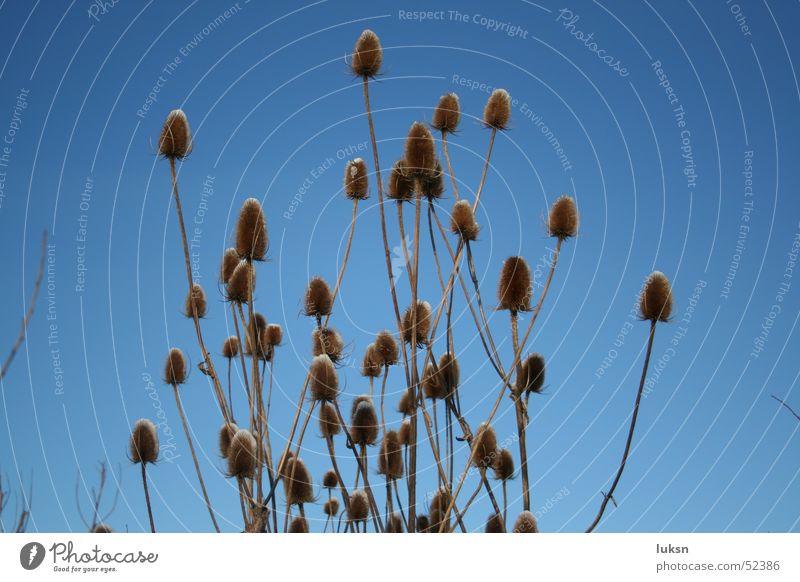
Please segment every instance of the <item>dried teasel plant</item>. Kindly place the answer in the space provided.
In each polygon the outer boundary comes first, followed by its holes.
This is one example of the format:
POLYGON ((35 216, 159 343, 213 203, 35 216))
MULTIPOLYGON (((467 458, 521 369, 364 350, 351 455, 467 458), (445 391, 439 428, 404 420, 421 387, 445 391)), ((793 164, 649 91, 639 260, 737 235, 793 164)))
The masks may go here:
POLYGON ((133 463, 141 465, 142 480, 149 520, 152 533, 155 533, 155 527, 148 487, 147 483, 146 466, 148 463, 152 464, 157 461, 159 453, 159 443, 157 431, 155 426, 149 419, 139 419, 134 425, 131 433, 130 444, 130 458, 133 463))
POLYGON ((235 247, 240 258, 250 261, 263 261, 266 257, 268 246, 268 237, 265 217, 261 203, 256 198, 248 198, 242 205, 236 226, 235 247))

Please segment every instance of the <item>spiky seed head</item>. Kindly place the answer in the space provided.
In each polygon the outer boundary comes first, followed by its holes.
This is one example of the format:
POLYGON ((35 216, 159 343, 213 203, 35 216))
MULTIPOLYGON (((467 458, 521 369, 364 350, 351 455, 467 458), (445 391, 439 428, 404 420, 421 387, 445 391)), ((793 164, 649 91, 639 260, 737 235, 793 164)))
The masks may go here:
POLYGON ((331 312, 333 299, 332 294, 327 282, 321 277, 315 277, 310 280, 306 291, 304 303, 304 314, 307 316, 321 318, 319 317, 328 316, 331 312))
POLYGON ((389 479, 398 479, 402 477, 403 473, 403 460, 401 444, 400 443, 398 433, 390 430, 386 432, 382 440, 378 460, 378 473, 385 476, 389 479))
MULTIPOLYGON (((444 521, 445 512, 437 509, 431 509, 429 513, 428 520, 429 520, 428 533, 439 533, 441 526, 444 521)), ((449 531, 449 523, 445 528, 445 532, 449 531)))
POLYGON ((436 491, 431 499, 430 508, 429 507, 431 514, 437 512, 444 514, 450 505, 452 498, 450 491, 444 487, 439 487, 436 491))
POLYGON ((239 429, 235 423, 231 422, 226 422, 220 427, 218 440, 219 442, 219 451, 222 458, 227 458, 228 454, 229 454, 231 442, 234 436, 239 429))
POLYGON ((393 534, 403 533, 404 531, 403 523, 400 514, 395 512, 389 517, 385 528, 384 533, 395 533, 393 534))
POLYGON ((409 176, 424 176, 432 174, 436 168, 435 144, 432 136, 428 128, 423 124, 419 122, 414 122, 410 128, 405 143, 404 158, 407 171, 409 176))
POLYGON ((410 390, 405 390, 401 395, 397 407, 398 412, 399 412, 405 416, 411 416, 413 412, 416 407, 416 403, 414 400, 413 395, 410 390))
POLYGON ((268 324, 264 331, 266 343, 271 346, 277 346, 281 345, 282 341, 282 327, 277 324, 268 324))
POLYGON ((379 72, 382 61, 382 49, 380 41, 377 35, 372 31, 368 29, 363 31, 356 42, 352 57, 351 66, 354 73, 359 76, 364 77, 375 77, 379 72))
POLYGON ((224 358, 230 360, 238 356, 240 345, 238 338, 235 336, 230 336, 223 342, 222 353, 224 358))
POLYGON ((294 458, 287 462, 285 470, 284 486, 287 503, 292 504, 302 504, 309 503, 314 501, 313 488, 313 483, 309 471, 301 458, 294 458))
POLYGON ((484 422, 479 425, 473 440, 473 447, 475 451, 472 461, 473 464, 479 468, 484 469, 491 466, 495 461, 497 454, 497 441, 495 432, 493 428, 484 422))
POLYGON ((324 474, 322 482, 322 486, 327 489, 334 489, 339 485, 337 476, 334 470, 330 469, 324 474))
POLYGON ((355 413, 360 403, 364 402, 368 403, 372 405, 373 401, 372 397, 368 394, 362 394, 356 396, 353 400, 351 406, 351 418, 355 413))
POLYGON ((238 429, 234 435, 229 445, 227 459, 228 475, 232 477, 243 478, 247 478, 251 477, 255 474, 257 463, 257 444, 254 436, 249 430, 243 429, 238 429))
POLYGON ((455 203, 451 212, 451 232, 460 236, 467 241, 476 241, 479 231, 479 227, 475 219, 471 204, 465 200, 460 200, 455 203))
POLYGON ((319 410, 319 420, 321 436, 325 438, 330 438, 340 433, 341 427, 335 408, 330 404, 324 401, 323 401, 319 410))
POLYGON ((187 376, 187 371, 186 362, 182 351, 178 348, 171 348, 166 359, 165 368, 165 375, 164 380, 166 384, 173 385, 179 385, 185 383, 187 376))
POLYGON ((513 533, 539 533, 538 524, 536 519, 533 513, 529 511, 522 511, 514 524, 513 533))
POLYGON ((366 377, 376 378, 380 376, 382 367, 381 362, 382 359, 374 343, 372 343, 367 346, 362 363, 361 374, 366 377))
POLYGON ((324 513, 331 518, 337 516, 339 512, 339 501, 335 498, 331 498, 324 503, 323 510, 324 513))
POLYGON ((446 133, 451 133, 456 131, 460 118, 460 105, 458 97, 455 93, 449 93, 441 97, 434 111, 431 125, 433 128, 446 133))
POLYGON ((154 424, 149 419, 139 419, 135 423, 131 433, 130 446, 130 457, 132 462, 136 464, 143 463, 155 463, 159 454, 159 444, 157 430, 154 424))
POLYGON ((485 528, 485 533, 504 533, 503 523, 502 518, 499 513, 494 513, 488 517, 485 528))
POLYGON ((399 360, 399 356, 398 345, 390 331, 385 330, 378 333, 374 343, 377 350, 381 357, 381 364, 384 366, 389 366, 397 364, 399 360))
POLYGON ((519 367, 515 385, 515 391, 517 394, 530 393, 541 393, 544 384, 545 376, 545 361, 543 356, 539 353, 532 353, 525 358, 519 367))
POLYGON ((197 284, 193 284, 192 288, 187 295, 185 302, 185 316, 188 318, 194 318, 194 313, 192 303, 195 305, 198 318, 204 318, 207 312, 207 302, 205 292, 201 285, 197 284))
POLYGON ((328 355, 335 364, 340 361, 342 357, 344 347, 344 343, 340 334, 332 328, 326 327, 317 328, 312 331, 312 355, 317 356, 324 354, 328 355))
POLYGON ((394 164, 389 176, 387 192, 387 197, 398 202, 411 201, 414 196, 414 181, 407 168, 407 163, 403 160, 399 160, 394 164))
POLYGON ((511 113, 511 101, 510 96, 506 90, 502 89, 495 89, 488 99, 484 111, 484 123, 487 127, 491 127, 499 130, 503 130, 507 129, 511 113))
POLYGON ((417 301, 415 310, 410 305, 404 313, 402 323, 403 340, 411 345, 412 341, 418 345, 426 345, 431 326, 431 317, 432 313, 430 304, 425 301, 417 301), (416 311, 416 330, 414 330, 414 312, 416 311))
POLYGON ((410 443, 411 430, 411 426, 410 421, 407 419, 403 420, 398 431, 398 440, 402 446, 408 446, 410 443))
POLYGON ((501 271, 498 288, 498 309, 509 310, 513 312, 529 311, 532 293, 531 272, 529 266, 523 257, 513 256, 505 260, 501 271))
POLYGON ((261 261, 265 259, 268 247, 268 237, 265 216, 260 202, 255 198, 247 198, 241 208, 236 228, 236 250, 241 258, 257 261, 261 261))
POLYGON ((655 271, 648 278, 643 288, 640 298, 640 317, 644 320, 668 322, 670 317, 672 309, 672 296, 670 283, 666 276, 660 271, 655 271))
POLYGON ((427 515, 418 515, 416 519, 416 531, 420 533, 430 533, 430 521, 427 515))
POLYGON ((159 139, 159 152, 164 158, 182 160, 191 152, 192 146, 192 137, 187 118, 184 112, 180 109, 170 111, 164 123, 159 139))
POLYGON ((90 533, 113 533, 113 529, 108 525, 104 523, 97 523, 92 529, 90 533))
POLYGON ((423 392, 426 398, 433 400, 444 399, 446 396, 446 392, 439 371, 434 368, 433 364, 429 363, 425 365, 423 373, 422 384, 423 392))
POLYGON ((354 443, 361 445, 373 445, 377 440, 379 429, 378 419, 375 407, 370 400, 359 402, 352 416, 350 434, 354 443))
POLYGON ((232 275, 234 270, 240 261, 238 254, 235 248, 230 247, 224 252, 220 268, 220 281, 224 284, 228 283, 232 275))
POLYGON ((504 448, 498 451, 492 467, 494 471, 495 478, 502 481, 506 481, 512 478, 514 474, 514 462, 512 454, 510 450, 504 448))
POLYGON ((443 196, 445 189, 444 174, 440 162, 436 161, 435 167, 430 173, 418 178, 420 193, 431 201, 439 199, 443 196))
POLYGON ((227 297, 229 301, 245 304, 249 301, 251 284, 252 282, 253 292, 255 291, 256 277, 256 273, 251 263, 241 260, 234 269, 227 283, 227 297))
POLYGON ((353 200, 365 200, 368 196, 368 170, 365 161, 360 158, 356 158, 347 162, 344 175, 344 191, 347 198, 353 200))
POLYGON ((339 389, 338 379, 338 375, 333 363, 329 357, 323 354, 313 358, 311 363, 309 372, 310 378, 310 390, 312 399, 316 401, 332 401, 337 398, 339 389))
POLYGON ((438 363, 438 367, 441 377, 441 381, 446 395, 454 392, 458 387, 460 383, 460 367, 457 359, 451 352, 444 352, 441 356, 438 363))
POLYGON ((302 516, 297 516, 291 520, 288 530, 288 533, 309 533, 309 527, 306 518, 302 516))
POLYGON ((349 518, 352 521, 364 521, 368 518, 369 512, 369 502, 367 494, 362 489, 357 489, 351 494, 349 502, 350 509, 349 518))
POLYGON ((548 219, 548 229, 550 236, 558 238, 562 240, 576 236, 579 224, 579 215, 574 200, 569 196, 565 195, 558 198, 551 207, 548 219))

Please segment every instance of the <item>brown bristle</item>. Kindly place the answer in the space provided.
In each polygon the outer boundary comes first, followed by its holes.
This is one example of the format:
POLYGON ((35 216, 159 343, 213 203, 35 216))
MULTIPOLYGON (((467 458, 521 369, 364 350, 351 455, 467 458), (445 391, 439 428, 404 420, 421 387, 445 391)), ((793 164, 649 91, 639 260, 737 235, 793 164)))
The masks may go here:
POLYGON ((332 489, 338 487, 339 483, 336 473, 331 469, 326 472, 323 477, 322 484, 323 488, 332 489))
POLYGON ((312 399, 318 401, 332 401, 337 398, 339 389, 337 372, 330 358, 326 355, 320 355, 313 358, 311 363, 309 372, 310 378, 310 390, 312 399))
POLYGON ((232 437, 228 451, 227 460, 228 475, 232 477, 243 478, 241 479, 252 477, 256 471, 257 461, 257 443, 252 433, 245 429, 239 429, 232 437))
POLYGON ((240 257, 256 261, 260 261, 265 259, 268 246, 268 238, 265 217, 261 204, 256 198, 247 198, 241 208, 236 228, 236 249, 240 257))
POLYGON ((410 444, 411 430, 411 426, 410 421, 406 419, 401 424, 398 433, 398 440, 402 446, 407 446, 410 444))
POLYGON ((512 478, 514 473, 514 461, 511 452, 507 449, 500 449, 497 453, 493 465, 494 474, 495 478, 502 481, 506 481, 512 478))
POLYGON ((513 312, 529 311, 532 293, 531 272, 527 262, 522 257, 512 256, 505 261, 501 271, 498 288, 498 309, 509 310, 513 312))
POLYGON ((513 533, 539 533, 537 520, 532 512, 528 511, 523 511, 518 517, 514 525, 513 533))
POLYGON ((429 507, 431 515, 435 513, 444 514, 450 505, 452 498, 450 491, 444 487, 439 487, 431 499, 430 508, 429 507))
POLYGON ((454 93, 449 93, 441 97, 434 111, 431 125, 433 128, 446 133, 451 133, 456 131, 460 118, 460 106, 458 96, 454 93))
MULTIPOLYGON (((444 522, 444 511, 436 509, 432 509, 429 513, 428 519, 430 524, 428 530, 429 533, 439 533, 441 526, 444 522)), ((448 532, 450 528, 448 523, 445 528, 444 532, 448 532)))
POLYGON ((319 317, 327 316, 331 313, 332 305, 332 294, 330 288, 325 280, 320 277, 315 277, 310 280, 306 291, 304 309, 304 314, 307 316, 321 318, 319 317))
POLYGON ((440 373, 442 385, 446 395, 456 391, 460 383, 460 369, 457 358, 449 352, 445 352, 441 356, 438 363, 438 368, 440 373))
POLYGON ((324 401, 323 401, 319 411, 319 422, 321 435, 325 438, 330 438, 338 434, 341 430, 341 426, 334 406, 324 401))
POLYGON ((104 523, 100 523, 95 525, 92 529, 90 533, 98 533, 102 534, 109 533, 114 533, 111 527, 104 523))
POLYGON ((511 101, 508 92, 503 89, 495 89, 492 93, 487 101, 484 111, 484 123, 487 127, 491 127, 499 130, 503 130, 507 129, 510 118, 511 110, 511 101))
POLYGON ((397 411, 406 416, 411 416, 416 406, 413 396, 412 392, 406 389, 401 395, 397 407, 397 411))
POLYGON ((312 355, 317 356, 324 354, 328 355, 334 363, 338 362, 342 357, 344 346, 343 340, 340 334, 332 328, 323 327, 312 330, 312 355))
POLYGON ((290 524, 288 529, 288 533, 309 533, 309 529, 307 521, 305 517, 301 516, 296 516, 298 517, 293 518, 290 524))
POLYGON ((425 515, 418 515, 416 521, 416 531, 419 533, 430 533, 430 522, 429 518, 425 515))
POLYGON ((410 128, 405 143, 404 158, 406 170, 410 176, 423 176, 428 175, 434 172, 436 168, 435 144, 432 135, 426 126, 419 122, 414 122, 410 128))
POLYGON ((418 301, 414 310, 410 305, 404 313, 402 323, 402 333, 404 341, 411 344, 413 332, 416 331, 416 336, 413 340, 416 344, 422 346, 426 345, 431 325, 431 307, 429 303, 425 301, 418 301), (416 311, 416 329, 414 330, 413 322, 414 311, 416 311))
POLYGON ((398 479, 402 477, 403 473, 403 458, 401 445, 399 439, 398 433, 390 430, 386 432, 382 440, 378 460, 378 473, 384 475, 389 479, 398 479))
POLYGON ((130 458, 133 463, 155 463, 159 454, 159 442, 156 427, 149 419, 140 419, 136 421, 132 430, 130 442, 130 458))
POLYGON ((363 200, 368 197, 368 170, 365 162, 362 158, 357 158, 347 162, 345 167, 344 182, 344 191, 347 198, 352 200, 354 199, 363 200))
POLYGON ((672 309, 672 300, 671 287, 668 279, 662 272, 656 271, 649 276, 645 284, 640 297, 640 317, 644 320, 668 322, 670 317, 672 309))
POLYGON ((519 394, 530 392, 540 394, 543 388, 545 377, 545 361, 543 356, 539 353, 532 353, 525 358, 519 368, 515 385, 515 391, 519 394))
POLYGON ((282 327, 277 324, 269 324, 264 331, 265 336, 264 338, 267 344, 271 346, 277 346, 281 345, 282 341, 282 327))
POLYGON ((229 301, 240 303, 246 303, 249 301, 251 280, 252 278, 253 292, 255 288, 255 270, 252 265, 246 261, 239 261, 229 279, 227 285, 227 297, 229 301))
POLYGON ((234 270, 240 261, 238 254, 235 248, 227 248, 223 255, 222 262, 220 268, 220 281, 224 284, 228 283, 232 275, 234 270))
POLYGON ((576 206, 573 199, 565 195, 558 198, 551 207, 548 220, 548 228, 550 236, 556 237, 563 240, 564 239, 576 236, 579 223, 579 218, 576 206))
POLYGON ((331 517, 335 517, 339 512, 339 501, 335 498, 331 498, 325 502, 323 507, 323 511, 327 516, 331 517))
POLYGON ((205 293, 201 285, 197 284, 193 284, 191 291, 187 295, 185 302, 185 308, 184 315, 189 318, 194 318, 192 303, 195 305, 198 318, 204 318, 207 312, 207 302, 205 293))
POLYGON ((403 533, 404 529, 402 519, 399 513, 393 513, 388 519, 387 523, 385 527, 384 533, 403 533))
POLYGON ((164 123, 159 139, 159 153, 166 158, 171 159, 182 159, 190 153, 192 148, 192 137, 187 118, 184 112, 177 108, 169 113, 164 123))
POLYGON ((381 364, 385 366, 390 366, 398 363, 399 355, 397 342, 395 340, 393 335, 388 331, 381 331, 376 335, 375 346, 381 357, 381 364))
POLYGON ((357 407, 363 402, 373 405, 373 400, 371 396, 367 394, 362 394, 356 396, 353 400, 351 407, 351 417, 355 414, 357 407))
POLYGON ((284 487, 287 503, 292 504, 301 504, 310 503, 314 500, 312 479, 309 472, 301 458, 294 458, 286 463, 284 483, 284 487))
POLYGON ((187 375, 186 362, 183 354, 181 350, 177 348, 171 348, 168 354, 165 365, 165 375, 164 380, 166 384, 175 385, 183 384, 186 380, 187 375))
POLYGON ((375 378, 380 376, 382 368, 381 363, 382 359, 374 343, 372 343, 367 346, 362 363, 361 372, 362 376, 375 378))
POLYGON ((467 241, 472 241, 476 240, 479 232, 479 227, 475 219, 471 204, 465 200, 460 200, 454 204, 451 214, 451 222, 450 231, 457 234, 467 241))
POLYGON ((434 168, 430 173, 418 178, 420 191, 423 196, 432 201, 441 198, 445 192, 444 174, 440 162, 437 161, 434 168))
POLYGON ((493 428, 485 423, 480 423, 473 441, 473 447, 475 451, 472 462, 476 466, 483 469, 491 466, 494 462, 497 456, 497 441, 495 432, 493 428))
POLYGON ((407 166, 405 160, 399 160, 394 164, 389 176, 388 183, 387 194, 388 198, 395 200, 399 202, 408 201, 412 200, 414 195, 414 181, 407 170, 407 166))
POLYGON ((364 521, 368 518, 369 512, 369 503, 367 495, 364 491, 359 489, 354 491, 351 495, 349 502, 350 510, 348 518, 352 521, 364 521))
POLYGON ((229 336, 223 343, 222 351, 223 357, 230 360, 238 356, 240 346, 239 339, 235 336, 229 336))
POLYGON ((234 436, 239 429, 235 423, 227 422, 220 427, 218 440, 219 444, 219 451, 222 458, 227 458, 230 448, 231 442, 234 436))
POLYGON ((378 419, 375 407, 370 400, 359 402, 352 416, 350 434, 354 443, 362 445, 373 445, 377 440, 379 428, 378 419))
POLYGON ((495 513, 490 515, 486 523, 485 529, 485 533, 504 533, 503 523, 502 518, 499 513, 495 513))
POLYGON ((379 72, 382 60, 382 48, 378 36, 372 31, 367 29, 363 31, 356 42, 352 56, 351 66, 354 73, 359 76, 364 77, 375 77, 379 72))
POLYGON ((433 400, 444 399, 446 396, 446 391, 440 373, 434 368, 433 364, 429 363, 425 365, 423 373, 422 384, 423 392, 426 398, 433 400))

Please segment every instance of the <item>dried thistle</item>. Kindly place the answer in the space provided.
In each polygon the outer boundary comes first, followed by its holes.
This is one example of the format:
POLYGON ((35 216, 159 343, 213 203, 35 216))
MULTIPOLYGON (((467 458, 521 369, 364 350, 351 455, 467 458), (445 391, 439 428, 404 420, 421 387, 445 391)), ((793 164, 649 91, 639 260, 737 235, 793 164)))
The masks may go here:
POLYGON ((264 336, 265 342, 269 345, 274 347, 281 345, 282 341, 282 327, 277 324, 270 324, 266 326, 264 332, 264 336))
POLYGON ((177 348, 171 348, 168 354, 165 365, 165 373, 164 380, 166 384, 176 386, 185 383, 187 375, 186 361, 181 350, 177 348))
POLYGON ((416 403, 414 401, 413 395, 411 391, 405 390, 401 395, 397 407, 397 411, 406 416, 411 416, 413 412, 416 407, 416 403))
POLYGON ((232 275, 234 270, 239 263, 240 259, 236 249, 231 247, 224 252, 220 268, 220 281, 224 284, 228 283, 232 275))
POLYGON ((576 206, 573 199, 565 195, 558 198, 551 207, 548 219, 548 229, 550 236, 558 238, 562 240, 576 236, 579 223, 579 218, 576 206))
POLYGON ((431 134, 427 127, 423 124, 419 122, 414 122, 411 126, 408 133, 405 144, 404 158, 407 175, 416 177, 427 176, 432 174, 436 169, 435 143, 431 134))
POLYGON ((402 519, 399 513, 393 513, 389 517, 384 530, 384 533, 393 533, 398 534, 404 532, 404 529, 402 519))
POLYGON ((323 511, 327 516, 332 518, 339 514, 339 501, 335 498, 331 498, 325 502, 323 507, 323 511))
POLYGON ((446 395, 451 394, 456 391, 460 383, 460 370, 457 358, 451 352, 446 352, 441 355, 438 363, 438 367, 441 378, 442 387, 446 395))
POLYGON ((513 533, 539 533, 537 521, 533 513, 529 511, 522 511, 514 524, 513 533))
POLYGON ((444 175, 440 162, 436 161, 435 166, 430 173, 418 178, 419 183, 419 187, 421 194, 431 201, 441 198, 445 192, 444 175))
POLYGON ((337 476, 335 472, 331 469, 324 474, 322 482, 322 486, 327 489, 334 489, 339 485, 337 476))
POLYGON ((439 487, 431 498, 430 509, 430 514, 439 513, 444 514, 448 508, 452 500, 452 495, 446 487, 439 487))
POLYGON ((222 458, 227 458, 230 450, 231 442, 234 436, 239 429, 235 423, 231 422, 227 422, 222 425, 219 432, 219 450, 222 458))
POLYGON ((324 354, 328 356, 335 363, 339 362, 343 356, 344 343, 340 334, 332 328, 323 327, 312 330, 312 355, 317 356, 324 354))
POLYGON ((344 191, 347 198, 350 199, 364 200, 368 198, 368 170, 365 161, 360 158, 356 158, 347 162, 344 175, 344 191))
POLYGON ((499 450, 493 463, 494 475, 497 480, 506 481, 513 478, 514 470, 514 461, 510 450, 504 448, 499 450))
POLYGON ((532 353, 524 359, 519 368, 515 385, 515 392, 520 395, 526 393, 541 393, 544 384, 545 376, 545 361, 543 356, 539 353, 532 353))
POLYGON ((425 364, 422 381, 422 387, 425 397, 432 400, 444 399, 447 394, 441 375, 434 367, 431 363, 425 364))
POLYGON ((184 112, 177 108, 169 113, 164 123, 159 139, 159 152, 164 158, 182 160, 191 152, 192 146, 192 137, 187 118, 184 112))
POLYGON ((510 97, 507 91, 503 89, 495 89, 492 93, 487 101, 484 111, 483 119, 486 126, 499 130, 503 130, 507 129, 510 118, 511 110, 511 102, 510 97))
POLYGON ((362 32, 357 41, 352 55, 351 68, 356 75, 367 78, 374 77, 379 73, 382 60, 382 48, 378 36, 372 31, 367 29, 362 32))
POLYGON ((261 261, 265 259, 268 246, 268 239, 265 216, 260 202, 254 198, 247 198, 241 208, 236 228, 236 250, 241 258, 256 261, 261 261))
POLYGON ((414 195, 414 181, 409 174, 405 160, 399 160, 394 164, 389 176, 388 183, 387 194, 388 198, 401 202, 412 200, 414 195))
POLYGON ((284 487, 287 503, 292 504, 302 504, 314 502, 313 487, 311 476, 302 459, 297 458, 293 458, 287 462, 285 470, 284 487))
POLYGON ((288 529, 288 533, 309 533, 309 527, 306 518, 302 516, 296 516, 291 522, 288 529))
POLYGON ((369 515, 369 503, 367 495, 364 490, 358 489, 351 494, 349 502, 350 510, 348 517, 352 521, 365 521, 369 515))
POLYGON ((251 432, 245 429, 239 429, 232 438, 228 450, 227 461, 228 475, 232 477, 243 479, 252 477, 255 473, 257 464, 257 444, 255 438, 251 432))
POLYGON ((398 433, 398 440, 402 446, 408 446, 410 443, 411 428, 410 421, 407 419, 402 421, 398 433))
POLYGON ((661 272, 655 271, 648 278, 641 293, 639 310, 641 319, 654 322, 658 321, 665 322, 669 321, 672 309, 672 297, 671 288, 668 278, 661 272))
POLYGON ((341 426, 335 408, 330 404, 324 401, 323 401, 319 409, 319 422, 321 435, 325 438, 331 438, 341 432, 341 426))
POLYGON ((367 346, 362 363, 361 374, 366 377, 374 378, 380 376, 382 367, 381 362, 382 359, 374 343, 372 343, 367 346))
POLYGON ((397 364, 399 360, 398 346, 392 334, 388 331, 381 331, 376 335, 375 344, 376 349, 381 358, 381 365, 385 366, 389 366, 397 364))
POLYGON ((311 363, 309 372, 310 380, 310 390, 312 399, 318 401, 332 401, 337 398, 339 389, 337 372, 331 360, 328 356, 323 354, 313 358, 311 363))
POLYGON ((102 533, 100 534, 109 533, 113 533, 113 529, 108 525, 104 523, 97 523, 92 529, 90 533, 102 533))
POLYGON ((149 419, 140 419, 136 421, 132 430, 130 442, 130 457, 132 462, 136 464, 142 463, 144 464, 156 462, 159 454, 159 444, 157 430, 154 424, 149 419))
POLYGON ((420 533, 430 533, 430 521, 427 515, 418 515, 416 519, 416 531, 420 533))
POLYGON ((310 280, 306 291, 305 298, 304 315, 319 318, 330 315, 333 301, 330 288, 325 280, 320 277, 315 277, 310 280))
POLYGON ((222 353, 226 359, 230 360, 238 356, 240 346, 239 339, 235 336, 230 336, 223 342, 222 353))
POLYGON ((531 272, 527 262, 522 257, 512 256, 505 261, 501 271, 498 288, 498 308, 502 310, 509 310, 513 312, 529 311, 532 293, 531 272))
POLYGON ((350 434, 354 443, 361 445, 371 445, 375 443, 378 437, 379 425, 376 410, 370 399, 359 402, 352 416, 350 434))
POLYGON ((193 302, 197 311, 197 317, 201 318, 205 317, 207 310, 207 302, 205 293, 201 285, 197 284, 193 284, 192 288, 187 295, 185 303, 185 316, 192 319, 194 316, 192 305, 193 302))
POLYGON ((476 240, 479 232, 479 227, 475 219, 471 204, 465 200, 460 200, 454 204, 451 214, 451 232, 460 236, 467 241, 472 241, 476 240))
POLYGON ((249 300, 250 295, 251 281, 254 290, 256 278, 256 272, 252 265, 246 261, 239 261, 232 273, 227 284, 227 300, 245 305, 249 300))
POLYGON ((432 314, 430 304, 425 301, 417 301, 415 310, 410 305, 404 313, 402 323, 402 330, 403 340, 409 344, 413 341, 418 345, 422 346, 426 345, 431 326, 431 318, 432 314), (416 312, 416 330, 413 325, 414 311, 416 312), (412 338, 414 330, 416 333, 416 337, 412 338))
POLYGON ((473 441, 473 448, 475 452, 472 459, 472 463, 477 467, 483 469, 490 467, 494 462, 497 455, 497 441, 495 432, 493 428, 484 422, 479 425, 476 435, 473 441))
POLYGON ((378 460, 378 473, 385 476, 389 479, 398 479, 402 477, 403 473, 403 459, 401 445, 399 439, 398 433, 390 430, 386 432, 382 440, 378 460))
POLYGON ((460 106, 458 96, 454 93, 449 93, 441 97, 434 111, 431 125, 433 128, 446 133, 452 133, 456 131, 460 118, 460 106))
POLYGON ((493 513, 495 514, 490 515, 486 523, 485 529, 485 533, 504 533, 502 517, 497 513, 493 513))

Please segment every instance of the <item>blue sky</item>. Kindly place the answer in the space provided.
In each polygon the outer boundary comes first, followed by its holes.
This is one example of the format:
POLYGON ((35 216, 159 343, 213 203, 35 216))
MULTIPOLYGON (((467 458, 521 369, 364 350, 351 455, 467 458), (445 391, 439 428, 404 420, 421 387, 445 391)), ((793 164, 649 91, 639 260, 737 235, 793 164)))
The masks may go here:
MULTIPOLYGON (((563 192, 576 197, 581 216, 580 235, 566 245, 530 347, 547 358, 547 391, 532 401, 529 446, 533 502, 543 531, 582 531, 590 523, 619 463, 643 359, 648 327, 631 311, 644 278, 657 268, 674 283, 674 321, 659 326, 631 458, 600 531, 797 531, 800 527, 800 425, 770 394, 798 408, 798 282, 795 277, 800 221, 796 169, 800 91, 793 65, 799 53, 790 31, 800 18, 796 4, 757 2, 509 2, 231 3, 188 2, 100 5, 78 0, 62 5, 7 1, 0 4, 0 131, 4 136, 0 198, 0 245, 6 279, 0 288, 1 352, 10 348, 35 277, 41 231, 48 230, 51 265, 25 342, 1 386, 0 472, 14 490, 33 481, 33 531, 81 531, 75 490, 84 504, 99 462, 107 462, 122 494, 109 523, 117 530, 148 529, 138 471, 125 457, 129 430, 135 419, 163 414, 162 447, 174 455, 150 470, 156 527, 162 532, 210 530, 171 391, 159 381, 168 347, 182 347, 194 365, 201 359, 191 323, 181 315, 186 282, 167 164, 155 155, 155 142, 167 111, 182 107, 194 129, 195 151, 178 169, 185 215, 197 230, 197 272, 211 299, 203 333, 216 354, 232 325, 216 281, 221 252, 230 245, 238 208, 248 196, 263 200, 271 239, 270 260, 259 266, 256 308, 285 329, 285 343, 276 356, 272 443, 284 443, 309 358, 312 322, 299 314, 304 286, 313 274, 336 280, 352 208, 340 191, 345 160, 362 156, 373 169, 360 87, 344 59, 364 27, 377 31, 385 47, 382 74, 371 86, 382 169, 401 156, 405 132, 414 120, 429 121, 440 94, 457 91, 464 112, 460 132, 450 141, 455 173, 469 199, 477 185, 489 135, 479 121, 489 90, 503 86, 514 98, 510 131, 498 135, 478 217, 483 231, 474 249, 484 300, 492 307, 502 259, 519 253, 540 270, 554 244, 542 226, 546 208, 563 192), (434 10, 424 21, 413 13, 434 10)), ((360 206, 353 250, 331 323, 342 333, 356 362, 375 332, 393 325, 373 179, 371 198, 360 206)), ((238 499, 215 448, 219 417, 206 379, 195 370, 182 393, 213 503, 227 532, 241 528, 238 499)), ((461 295, 456 294, 456 346, 462 365, 461 402, 473 427, 484 419, 499 389, 461 295)), ((330 461, 314 426, 302 452, 318 484, 330 461)), ((438 285, 428 239, 422 237, 420 296, 436 302, 438 285)), ((491 311, 491 325, 507 363, 511 359, 507 313, 491 311)), ((343 368, 343 408, 367 387, 355 368, 343 368)), ((501 442, 516 434, 513 411, 507 398, 494 424, 501 442)), ((436 484, 428 445, 420 458, 420 498, 436 484)), ((481 496, 466 520, 470 530, 481 530, 490 504, 481 496)), ((522 509, 518 478, 509 485, 510 516, 522 509)), ((389 405, 393 406, 403 386, 397 369, 389 378, 389 405)), ((350 453, 338 442, 345 475, 355 472, 350 453)), ((321 503, 307 511, 316 531, 322 528, 321 503)), ((445 218, 454 200, 449 184, 438 213, 445 218)), ((403 307, 411 300, 403 273, 397 288, 403 307)), ((400 243, 394 217, 389 220, 392 245, 400 243)))

